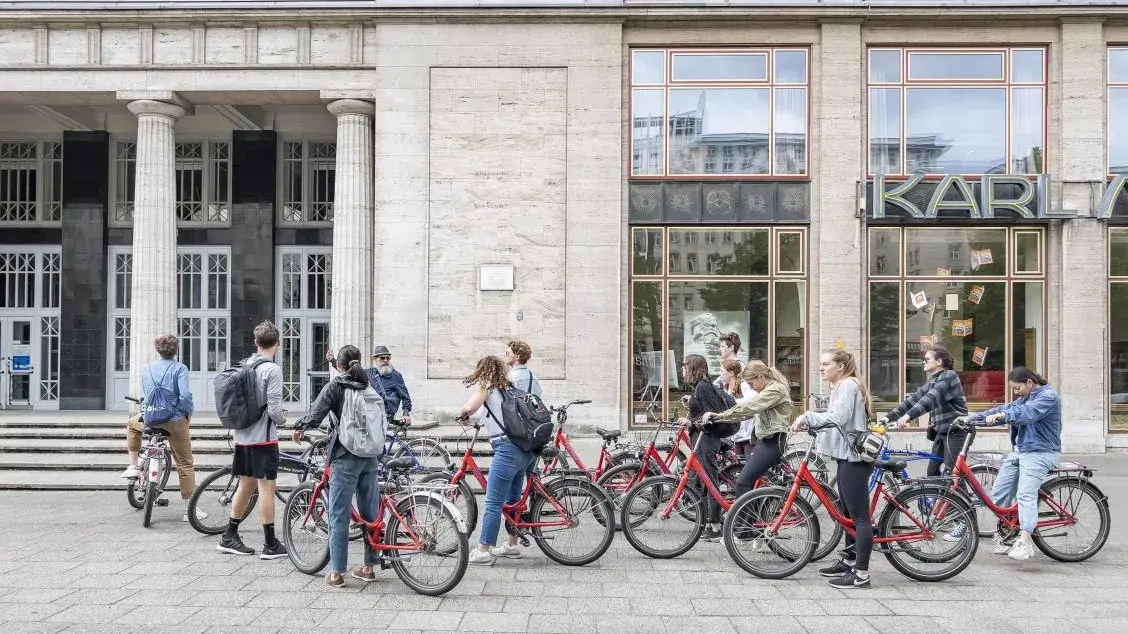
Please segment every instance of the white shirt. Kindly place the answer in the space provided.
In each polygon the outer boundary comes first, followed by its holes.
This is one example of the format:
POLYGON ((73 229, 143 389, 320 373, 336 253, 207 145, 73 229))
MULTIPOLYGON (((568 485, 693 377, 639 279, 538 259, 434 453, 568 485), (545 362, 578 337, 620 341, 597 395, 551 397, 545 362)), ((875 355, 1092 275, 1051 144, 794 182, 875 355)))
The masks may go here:
MULTIPOLYGON (((741 422, 741 426, 737 432, 727 439, 733 442, 743 442, 751 440, 754 430, 756 421, 756 417, 741 422)), ((748 383, 742 381, 740 386, 742 396, 737 400, 737 404, 742 404, 747 403, 754 399, 758 392, 748 383)))

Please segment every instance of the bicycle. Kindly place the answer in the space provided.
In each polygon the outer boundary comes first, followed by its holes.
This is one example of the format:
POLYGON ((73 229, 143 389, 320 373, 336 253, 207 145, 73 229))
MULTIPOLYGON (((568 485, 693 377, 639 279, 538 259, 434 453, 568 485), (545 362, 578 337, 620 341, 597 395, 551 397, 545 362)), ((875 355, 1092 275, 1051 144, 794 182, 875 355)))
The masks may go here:
MULTIPOLYGON (((963 494, 950 491, 941 483, 924 479, 891 487, 883 479, 878 482, 870 508, 871 515, 879 498, 887 504, 874 525, 874 551, 883 553, 892 566, 907 577, 920 581, 941 581, 959 574, 972 562, 978 546, 977 526, 967 521, 975 513, 963 494), (942 533, 952 534, 961 523, 966 527, 957 542, 939 538, 942 533), (937 552, 924 552, 924 547, 935 545, 945 548, 937 552), (924 569, 926 565, 942 565, 938 570, 924 569)), ((820 541, 820 528, 810 504, 799 495, 802 485, 809 487, 837 525, 853 536, 854 524, 828 494, 828 487, 813 477, 804 459, 789 488, 767 487, 750 491, 736 500, 725 519, 722 535, 728 554, 743 570, 759 578, 782 579, 793 575, 809 563, 820 541), (783 561, 775 568, 770 561, 760 562, 758 556, 783 561)), ((905 470, 905 462, 887 462, 876 460, 874 468, 895 472, 905 470)), ((830 429, 843 433, 836 425, 807 425, 807 433, 813 436, 830 429)), ((806 450, 808 458, 813 452, 813 445, 806 450)))
MULTIPOLYGON (((610 547, 615 532, 614 505, 605 490, 590 481, 590 475, 585 471, 556 468, 548 475, 557 477, 543 481, 536 468, 529 473, 520 497, 515 503, 503 505, 502 516, 507 530, 517 537, 523 546, 529 546, 529 534, 545 555, 562 565, 581 566, 597 561, 610 547), (596 526, 593 545, 575 554, 568 554, 555 546, 567 536, 575 536, 575 531, 586 524, 596 526), (592 514, 594 522, 583 522, 583 515, 592 514), (573 500, 587 500, 577 508, 573 500)), ((488 482, 473 457, 473 449, 483 425, 475 423, 470 425, 474 431, 457 470, 433 474, 423 477, 423 483, 448 483, 451 487, 445 496, 463 514, 467 534, 472 532, 477 524, 478 506, 476 498, 466 479, 472 475, 484 491, 488 482)), ((541 450, 540 459, 548 461, 558 456, 557 448, 548 446, 541 450)))
MULTIPOLYGON (((166 487, 171 473, 172 461, 171 449, 168 440, 168 432, 162 429, 145 427, 142 438, 142 445, 138 454, 137 470, 141 475, 129 479, 126 491, 129 504, 135 509, 143 510, 143 527, 150 528, 153 506, 167 506, 169 501, 160 498, 166 487)), ((139 406, 143 405, 143 400, 126 395, 125 400, 135 403, 139 406)), ((145 421, 141 412, 141 423, 145 421)))
POLYGON ((410 457, 414 460, 413 473, 441 471, 451 466, 452 460, 450 453, 437 439, 426 436, 408 438, 408 430, 410 422, 399 419, 390 419, 389 424, 389 431, 386 436, 387 443, 386 454, 397 458, 404 457, 410 457))
POLYGON ((549 409, 556 414, 556 429, 551 446, 558 450, 558 454, 550 461, 545 461, 541 475, 547 475, 559 466, 565 469, 571 469, 570 460, 581 470, 589 473, 592 480, 597 480, 608 470, 627 460, 631 460, 637 449, 631 442, 619 443, 622 431, 596 427, 595 431, 603 440, 598 460, 594 469, 589 468, 582 460, 564 433, 564 427, 567 420, 567 410, 571 405, 590 404, 591 400, 575 400, 561 406, 553 406, 549 409))
MULTIPOLYGON (((379 502, 374 521, 365 520, 353 505, 350 522, 360 525, 368 545, 377 555, 380 569, 392 568, 403 583, 419 594, 434 596, 445 594, 458 585, 465 573, 469 558, 469 545, 462 519, 457 510, 439 493, 412 483, 410 473, 416 463, 412 457, 384 457, 380 459, 386 479, 381 479, 379 502), (447 564, 448 572, 437 574, 435 579, 423 579, 422 572, 408 568, 426 559, 436 569, 447 564)), ((327 493, 332 467, 322 469, 319 481, 302 483, 291 493, 284 512, 283 538, 291 561, 299 571, 311 575, 319 573, 329 562, 329 502, 327 493)))

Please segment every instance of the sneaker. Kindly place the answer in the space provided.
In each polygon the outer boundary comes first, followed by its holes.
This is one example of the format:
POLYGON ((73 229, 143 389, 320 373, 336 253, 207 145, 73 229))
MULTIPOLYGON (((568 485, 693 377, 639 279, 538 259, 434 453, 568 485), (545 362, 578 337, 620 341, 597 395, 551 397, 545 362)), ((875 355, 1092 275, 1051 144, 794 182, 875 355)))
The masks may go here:
POLYGON ((372 582, 376 581, 376 576, 373 568, 369 566, 368 573, 364 572, 364 566, 359 566, 350 571, 350 576, 365 582, 372 582))
POLYGON ((469 565, 484 566, 492 566, 496 559, 492 553, 481 550, 477 548, 472 548, 468 561, 469 565))
POLYGON ((833 579, 828 583, 833 587, 843 589, 857 588, 860 589, 869 589, 871 585, 869 574, 864 578, 859 577, 856 571, 852 569, 839 577, 833 579))
POLYGON ((993 539, 994 548, 993 549, 993 554, 1003 555, 1007 555, 1011 549, 1014 543, 1014 540, 1005 538, 1000 531, 997 531, 993 539))
POLYGON ((836 578, 843 576, 845 574, 853 571, 853 566, 840 559, 839 561, 828 567, 823 568, 818 571, 821 576, 836 578))
MULTIPOLYGON (((201 510, 197 510, 196 515, 197 519, 202 520, 206 520, 209 516, 209 514, 201 510)), ((190 522, 189 513, 186 511, 183 516, 182 521, 185 522, 190 522)))
POLYGON ((703 533, 701 537, 702 540, 708 542, 716 542, 720 540, 722 536, 721 530, 713 528, 706 528, 703 533))
POLYGON ((223 537, 217 546, 217 550, 224 553, 249 556, 255 554, 255 550, 247 546, 242 542, 240 537, 237 534, 230 537, 223 537))
POLYGON ((140 475, 140 470, 135 466, 131 465, 125 470, 120 474, 120 477, 126 479, 137 479, 140 475))
POLYGON ((1031 540, 1025 537, 1019 537, 1014 543, 1006 555, 1012 559, 1022 561, 1030 558, 1034 553, 1034 548, 1031 540))
POLYGON ((506 543, 500 545, 491 549, 491 554, 496 557, 502 558, 517 559, 523 558, 523 554, 518 546, 511 546, 506 543))
POLYGON ((288 552, 284 545, 280 541, 276 541, 273 545, 264 545, 263 549, 260 556, 260 559, 269 560, 284 558, 288 556, 288 552))
POLYGON ((342 587, 345 585, 345 581, 343 575, 339 573, 335 572, 331 572, 326 575, 325 580, 326 584, 333 587, 342 587))
POLYGON ((964 522, 957 522, 948 533, 944 535, 943 539, 950 542, 958 542, 962 540, 967 530, 967 524, 964 522))

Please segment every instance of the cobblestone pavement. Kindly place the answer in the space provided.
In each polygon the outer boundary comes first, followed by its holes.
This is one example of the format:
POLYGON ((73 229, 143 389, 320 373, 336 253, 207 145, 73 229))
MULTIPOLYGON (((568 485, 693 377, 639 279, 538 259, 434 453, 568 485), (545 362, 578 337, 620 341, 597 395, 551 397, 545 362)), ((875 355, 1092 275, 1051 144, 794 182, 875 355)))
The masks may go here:
MULTIPOLYGON (((2 494, 0 505, 0 632, 213 632, 400 631, 604 632, 611 634, 670 632, 991 632, 1128 632, 1128 528, 1121 510, 1128 507, 1128 457, 1102 455, 1096 481, 1111 498, 1114 526, 1108 545, 1097 557, 1083 564, 1058 564, 1039 554, 1022 564, 991 553, 985 541, 971 567, 953 580, 937 584, 916 583, 895 572, 879 554, 873 561, 873 590, 840 591, 829 587, 811 567, 787 581, 769 582, 747 576, 730 561, 722 544, 700 543, 686 555, 670 561, 651 560, 635 552, 620 536, 602 560, 586 568, 556 566, 532 546, 523 561, 502 561, 492 568, 470 568, 459 587, 443 598, 422 597, 407 590, 390 570, 378 573, 379 580, 363 588, 356 582, 343 589, 326 588, 321 578, 298 574, 288 560, 269 561, 218 554, 214 538, 202 537, 181 521, 183 502, 154 510, 154 528, 142 529, 140 515, 129 508, 121 492, 23 492, 2 494)), ((242 532, 249 545, 261 546, 261 530, 249 525, 242 532)))

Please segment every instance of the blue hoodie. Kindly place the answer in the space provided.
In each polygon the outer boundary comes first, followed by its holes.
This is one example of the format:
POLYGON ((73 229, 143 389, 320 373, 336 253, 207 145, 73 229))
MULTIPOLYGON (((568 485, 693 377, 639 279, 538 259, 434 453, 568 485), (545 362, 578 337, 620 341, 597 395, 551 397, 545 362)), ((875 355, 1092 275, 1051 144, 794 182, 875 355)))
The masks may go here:
POLYGON ((1020 452, 1050 452, 1061 453, 1061 403, 1059 395, 1048 385, 1042 385, 1033 389, 1028 397, 1020 397, 1007 404, 976 414, 974 418, 981 420, 990 415, 1001 412, 1005 414, 1004 421, 1011 425, 1010 436, 1012 445, 1020 452))

